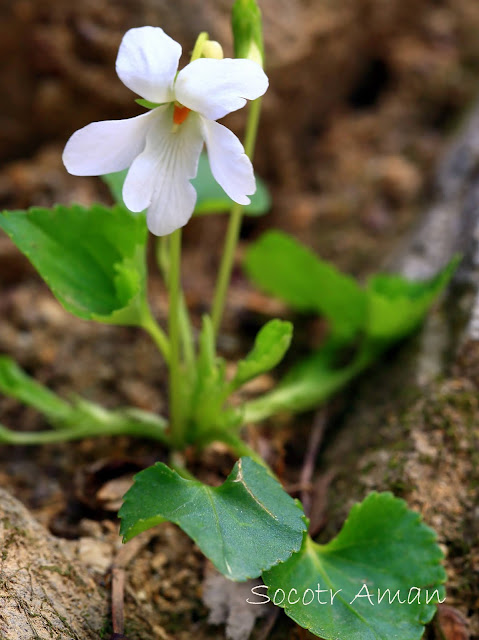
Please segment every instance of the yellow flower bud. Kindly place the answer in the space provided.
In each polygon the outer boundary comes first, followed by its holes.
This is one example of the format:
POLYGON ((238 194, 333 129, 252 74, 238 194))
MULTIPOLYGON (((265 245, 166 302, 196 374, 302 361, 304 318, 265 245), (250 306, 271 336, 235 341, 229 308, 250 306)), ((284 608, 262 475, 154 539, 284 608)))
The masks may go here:
POLYGON ((217 41, 207 40, 203 45, 202 52, 202 56, 206 58, 223 59, 224 57, 222 46, 217 41))

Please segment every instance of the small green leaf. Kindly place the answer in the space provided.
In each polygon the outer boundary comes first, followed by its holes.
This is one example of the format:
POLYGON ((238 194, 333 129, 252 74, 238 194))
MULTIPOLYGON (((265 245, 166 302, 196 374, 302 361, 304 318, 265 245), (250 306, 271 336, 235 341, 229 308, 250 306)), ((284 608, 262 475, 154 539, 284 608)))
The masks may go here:
POLYGON ((247 252, 244 264, 247 274, 256 285, 268 293, 280 298, 293 308, 302 311, 311 311, 320 313, 330 320, 332 334, 346 338, 353 338, 364 324, 366 315, 366 295, 352 278, 339 272, 330 264, 319 259, 314 253, 286 234, 278 231, 271 231, 264 234, 247 252))
POLYGON ((422 321, 432 303, 449 282, 459 262, 459 257, 455 257, 450 263, 433 278, 425 281, 411 281, 397 275, 376 275, 369 280, 366 292, 368 299, 368 320, 365 330, 367 335, 374 340, 391 342, 399 340, 414 331, 422 321))
POLYGON ((51 420, 55 421, 60 420, 69 414, 71 410, 70 404, 66 402, 30 377, 10 358, 6 356, 0 356, 0 392, 8 396, 19 400, 25 404, 34 408, 46 416, 51 420))
POLYGON ((444 598, 445 571, 441 565, 443 555, 437 544, 435 532, 425 525, 418 514, 408 509, 406 503, 389 493, 372 493, 360 504, 354 506, 340 533, 327 545, 321 546, 306 537, 301 550, 287 561, 264 573, 263 580, 269 588, 268 595, 277 604, 283 607, 288 615, 300 625, 325 640, 420 640, 424 631, 424 625, 433 617, 438 600, 444 598), (400 595, 392 601, 397 591, 400 595))
MULTIPOLYGON (((194 215, 203 215, 217 213, 227 213, 233 205, 232 201, 213 177, 206 153, 200 154, 197 177, 191 181, 197 193, 197 198, 194 215)), ((256 177, 257 190, 255 194, 251 196, 251 203, 244 208, 245 215, 256 216, 262 215, 270 209, 271 201, 267 188, 260 179, 256 177)), ((123 205, 122 192, 123 186, 128 170, 102 176, 103 181, 107 184, 115 201, 123 205)))
POLYGON ((236 389, 250 380, 270 370, 280 362, 290 345, 293 332, 293 324, 276 319, 270 321, 261 329, 256 337, 253 350, 248 354, 246 358, 238 363, 236 374, 232 382, 232 386, 236 389))
POLYGON ((123 505, 119 513, 121 520, 121 533, 125 542, 142 532, 166 520, 176 523, 193 539, 203 552, 224 575, 234 580, 243 580, 259 576, 263 570, 285 560, 300 549, 304 531, 306 527, 302 510, 265 468, 248 458, 241 458, 223 484, 218 487, 211 487, 198 481, 186 480, 162 463, 158 463, 136 475, 134 484, 125 496, 123 505))
POLYGON ((66 206, 60 205, 51 210, 42 208, 33 208, 27 211, 11 211, 0 214, 0 226, 35 266, 54 294, 66 309, 80 318, 91 319, 112 324, 133 325, 140 324, 146 304, 146 272, 145 261, 146 227, 144 219, 133 215, 119 205, 111 209, 96 204, 88 208, 78 205, 66 206))

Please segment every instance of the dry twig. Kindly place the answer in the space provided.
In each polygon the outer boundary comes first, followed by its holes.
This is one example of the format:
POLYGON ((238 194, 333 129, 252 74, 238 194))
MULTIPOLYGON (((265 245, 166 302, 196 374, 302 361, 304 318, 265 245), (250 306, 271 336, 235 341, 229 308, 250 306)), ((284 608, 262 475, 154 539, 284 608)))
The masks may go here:
POLYGON ((309 516, 311 510, 313 498, 312 493, 313 486, 312 481, 317 455, 323 440, 327 422, 327 412, 323 409, 316 413, 306 450, 304 461, 300 477, 300 486, 302 487, 301 498, 305 514, 309 516))

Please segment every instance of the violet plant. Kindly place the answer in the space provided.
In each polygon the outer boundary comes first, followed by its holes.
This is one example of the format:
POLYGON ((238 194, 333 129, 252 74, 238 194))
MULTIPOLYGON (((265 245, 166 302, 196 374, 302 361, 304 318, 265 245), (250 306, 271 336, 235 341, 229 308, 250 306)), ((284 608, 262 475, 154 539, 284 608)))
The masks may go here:
POLYGON ((168 519, 183 528, 222 574, 236 581, 262 576, 267 591, 262 596, 285 608, 287 615, 319 637, 329 639, 418 640, 444 594, 442 556, 433 532, 402 501, 389 494, 371 494, 353 510, 339 535, 326 545, 317 545, 307 534, 307 521, 300 503, 289 497, 260 456, 241 439, 241 428, 284 411, 304 411, 318 406, 375 360, 387 347, 414 331, 452 274, 454 263, 428 282, 412 283, 396 276, 378 276, 364 289, 288 237, 272 232, 249 249, 245 264, 250 277, 261 287, 301 311, 315 311, 327 318, 331 329, 325 346, 306 361, 296 365, 274 391, 249 401, 231 403, 231 397, 247 382, 277 366, 292 343, 292 323, 273 319, 260 330, 250 353, 237 363, 234 374, 227 377, 225 361, 216 354, 216 338, 221 322, 243 215, 264 213, 270 204, 267 190, 254 175, 251 163, 260 116, 261 98, 267 89, 260 12, 255 0, 236 0, 232 12, 236 59, 223 58, 221 46, 201 32, 194 47, 190 63, 178 72, 181 46, 156 26, 128 30, 120 46, 116 67, 121 81, 141 97, 136 101, 148 111, 132 119, 92 123, 72 135, 64 150, 64 166, 75 175, 102 175, 117 202, 114 207, 67 205, 1 213, 0 226, 29 258, 63 306, 81 319, 142 328, 152 337, 169 370, 169 418, 132 408, 109 410, 77 397, 66 401, 33 380, 6 356, 0 357, 0 391, 34 407, 47 417, 52 429, 44 432, 17 432, 0 425, 0 443, 33 445, 106 435, 126 435, 157 440, 171 450, 170 465, 159 463, 137 474, 120 511, 124 541, 168 519), (192 215, 229 210, 229 223, 210 314, 205 316, 196 340, 181 286, 181 229, 192 215), (186 467, 182 453, 188 446, 200 449, 217 440, 227 444, 238 461, 221 487, 211 487, 197 480, 186 467), (169 296, 169 316, 166 330, 158 325, 147 300, 146 246, 148 230, 158 237, 157 258, 169 296), (250 100, 244 145, 217 120, 244 106, 250 100), (341 369, 335 364, 336 355, 359 340, 354 358, 341 369))

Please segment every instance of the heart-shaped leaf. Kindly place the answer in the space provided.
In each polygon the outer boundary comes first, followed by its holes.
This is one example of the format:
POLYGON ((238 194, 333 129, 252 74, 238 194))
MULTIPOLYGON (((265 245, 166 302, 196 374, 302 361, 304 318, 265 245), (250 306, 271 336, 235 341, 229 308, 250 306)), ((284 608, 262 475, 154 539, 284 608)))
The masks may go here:
POLYGON ((131 325, 141 324, 146 304, 146 272, 145 263, 146 225, 143 218, 132 214, 119 205, 111 209, 100 205, 94 205, 88 208, 77 205, 68 206, 58 205, 54 209, 34 208, 27 211, 11 211, 0 214, 0 226, 34 265, 63 306, 78 317, 114 324, 131 325))
POLYGON ((287 561, 264 573, 263 578, 270 598, 285 609, 286 613, 300 625, 325 640, 420 640, 424 631, 424 625, 433 617, 437 604, 444 596, 443 583, 446 577, 441 561, 443 555, 437 544, 434 531, 425 525, 418 514, 408 509, 406 503, 389 493, 372 493, 360 504, 354 506, 338 536, 322 547, 306 537, 301 550, 287 561))
POLYGON ((167 520, 176 523, 193 539, 203 552, 224 575, 234 580, 244 580, 257 577, 266 569, 285 560, 300 549, 305 529, 304 515, 300 507, 282 488, 266 469, 249 458, 240 458, 223 484, 218 487, 211 487, 198 481, 185 479, 162 463, 158 463, 136 475, 134 485, 126 494, 124 503, 119 513, 121 520, 121 533, 125 542, 141 532, 167 520))

